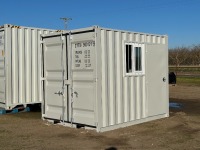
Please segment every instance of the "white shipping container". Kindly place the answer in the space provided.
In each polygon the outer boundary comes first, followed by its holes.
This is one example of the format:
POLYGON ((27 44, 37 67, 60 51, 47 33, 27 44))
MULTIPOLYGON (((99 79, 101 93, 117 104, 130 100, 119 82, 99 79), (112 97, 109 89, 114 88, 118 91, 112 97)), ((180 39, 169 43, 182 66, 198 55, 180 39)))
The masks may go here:
POLYGON ((0 108, 7 109, 11 109, 19 105, 24 105, 36 103, 41 103, 41 90, 42 92, 41 86, 42 82, 41 81, 41 40, 41 34, 46 34, 51 33, 55 30, 34 28, 30 27, 17 26, 8 24, 4 24, 6 25, 0 26, 0 108))
POLYGON ((168 117, 169 113, 168 80, 168 37, 165 35, 161 35, 133 32, 101 28, 96 26, 88 28, 70 31, 65 33, 45 35, 43 37, 44 69, 44 89, 43 112, 42 117, 50 121, 59 122, 66 124, 70 123, 75 126, 79 125, 93 127, 98 131, 101 132, 161 118, 168 117))

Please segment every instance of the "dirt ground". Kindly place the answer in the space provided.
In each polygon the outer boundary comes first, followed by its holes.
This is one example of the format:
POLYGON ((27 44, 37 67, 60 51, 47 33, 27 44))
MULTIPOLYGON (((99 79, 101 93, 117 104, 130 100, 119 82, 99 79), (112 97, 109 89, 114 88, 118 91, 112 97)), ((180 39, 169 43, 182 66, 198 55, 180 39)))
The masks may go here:
POLYGON ((136 149, 138 150, 143 149, 176 150, 200 150, 200 87, 188 86, 189 87, 181 86, 169 86, 170 96, 170 102, 179 102, 183 107, 179 109, 170 109, 170 117, 124 128, 102 133, 97 133, 91 130, 69 128, 58 125, 52 125, 41 120, 40 112, 33 112, 2 115, 0 117, 0 150, 8 150, 12 149, 19 150, 23 149, 34 150, 42 150, 46 149, 50 150, 69 149, 105 149, 109 150, 122 149, 136 149))

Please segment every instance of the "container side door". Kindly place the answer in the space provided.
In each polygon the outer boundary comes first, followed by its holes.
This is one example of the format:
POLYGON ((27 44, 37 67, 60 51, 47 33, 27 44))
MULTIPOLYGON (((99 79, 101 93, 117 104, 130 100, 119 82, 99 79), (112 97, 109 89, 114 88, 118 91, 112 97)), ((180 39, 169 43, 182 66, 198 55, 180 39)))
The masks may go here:
POLYGON ((74 123, 86 124, 87 125, 95 126, 95 104, 96 88, 95 69, 96 71, 95 64, 95 39, 94 32, 85 32, 87 33, 83 33, 72 35, 71 45, 72 51, 72 94, 73 98, 72 109, 72 119, 74 123))
POLYGON ((68 116, 67 111, 67 89, 63 84, 64 81, 67 80, 67 76, 66 69, 67 71, 66 64, 66 41, 64 36, 59 36, 55 37, 52 37, 43 39, 44 43, 43 45, 44 55, 44 98, 44 117, 59 120, 67 120, 68 116), (63 74, 64 72, 64 76, 63 78, 63 74))
POLYGON ((168 107, 168 77, 167 73, 168 69, 168 53, 167 46, 162 44, 156 45, 151 44, 153 45, 148 44, 146 47, 147 52, 146 53, 146 71, 147 91, 147 96, 148 112, 148 116, 154 116, 156 115, 168 113, 167 109, 168 107))
POLYGON ((4 42, 5 44, 4 40, 5 38, 4 34, 4 31, 0 31, 0 104, 4 104, 5 102, 5 49, 4 42))

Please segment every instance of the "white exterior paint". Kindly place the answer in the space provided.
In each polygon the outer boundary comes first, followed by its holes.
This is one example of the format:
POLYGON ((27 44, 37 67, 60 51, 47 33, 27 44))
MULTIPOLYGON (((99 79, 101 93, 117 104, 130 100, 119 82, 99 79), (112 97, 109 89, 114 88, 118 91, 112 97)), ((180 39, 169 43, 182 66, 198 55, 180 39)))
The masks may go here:
MULTIPOLYGON (((50 76, 48 67, 44 67, 45 88, 45 94, 43 106, 43 118, 45 119, 58 121, 60 120, 67 123, 78 124, 95 127, 97 131, 106 131, 117 128, 148 121, 169 116, 169 109, 168 104, 169 100, 168 95, 168 36, 116 30, 97 27, 92 27, 78 30, 74 30, 60 34, 43 35, 44 49, 43 47, 44 54, 49 57, 44 57, 44 64, 52 67, 59 62, 60 66, 65 65, 64 70, 64 80, 61 80, 62 74, 56 76, 59 77, 60 86, 56 86, 56 89, 52 88, 48 88, 51 82, 49 79, 50 76), (144 70, 142 73, 130 74, 125 73, 125 43, 132 43, 136 45, 142 45, 143 51, 143 64, 144 70), (66 53, 65 58, 61 62, 60 55, 63 50, 66 53), (54 94, 62 90, 63 87, 64 95, 54 94), (53 51, 55 54, 48 55, 48 51, 53 51), (61 45, 60 48, 53 47, 56 45, 61 45)), ((59 64, 53 68, 58 68, 59 64)))
POLYGON ((1 54, 0 55, 0 108, 11 109, 18 105, 23 105, 37 103, 41 103, 41 83, 42 85, 41 78, 41 42, 40 44, 41 38, 40 34, 47 34, 53 32, 53 30, 33 28, 27 27, 17 26, 6 24, 0 27, 0 50, 1 54))

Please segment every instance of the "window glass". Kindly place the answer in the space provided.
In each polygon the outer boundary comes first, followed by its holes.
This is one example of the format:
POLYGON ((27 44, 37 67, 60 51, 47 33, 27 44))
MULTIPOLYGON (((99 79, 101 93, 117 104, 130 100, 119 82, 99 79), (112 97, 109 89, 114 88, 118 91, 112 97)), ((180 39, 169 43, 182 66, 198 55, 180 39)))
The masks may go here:
POLYGON ((132 45, 126 45, 126 73, 131 73, 133 71, 132 68, 132 45))
POLYGON ((135 47, 135 71, 142 71, 142 58, 141 51, 141 47, 135 47))

